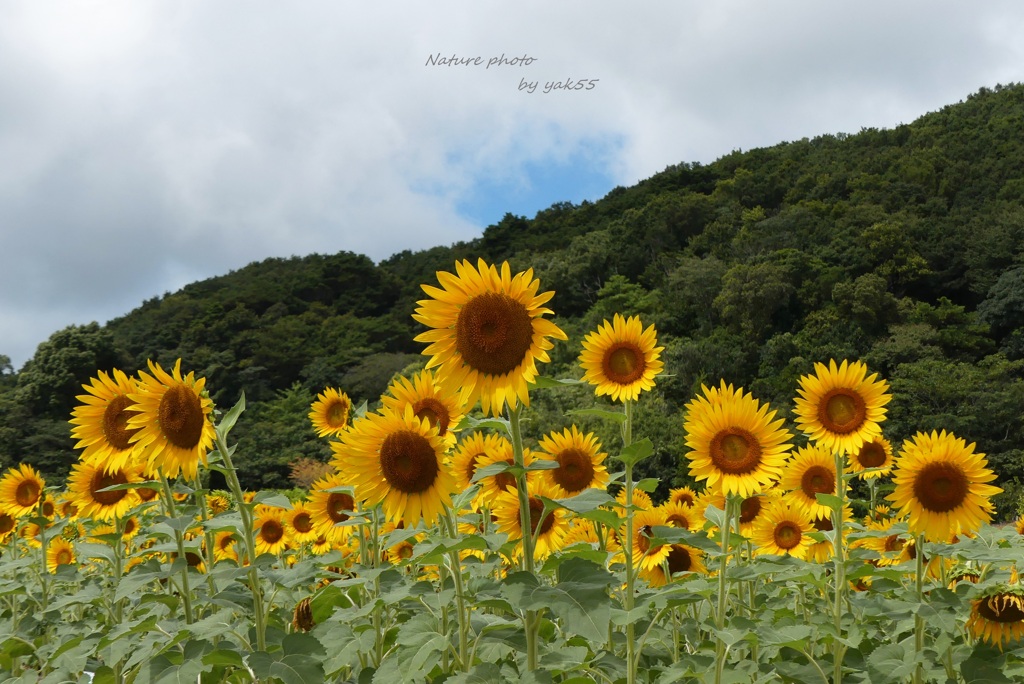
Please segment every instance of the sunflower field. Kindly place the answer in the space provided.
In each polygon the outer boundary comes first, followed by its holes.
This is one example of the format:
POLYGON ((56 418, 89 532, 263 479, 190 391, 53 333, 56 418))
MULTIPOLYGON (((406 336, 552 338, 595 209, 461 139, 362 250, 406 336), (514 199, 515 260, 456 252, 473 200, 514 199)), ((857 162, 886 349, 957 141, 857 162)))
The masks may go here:
POLYGON ((1024 560, 1021 524, 992 525, 995 475, 973 443, 947 431, 920 432, 895 449, 883 436, 890 386, 858 360, 823 360, 799 380, 792 425, 747 391, 724 381, 705 387, 679 410, 686 440, 680 451, 698 488, 676 487, 664 501, 651 501, 659 480, 634 477, 634 467, 655 451, 634 411, 666 371, 654 326, 616 314, 579 341, 580 378, 552 379, 539 372, 557 342, 569 344, 532 272, 477 261, 438 274, 412 317, 424 327, 426 369, 394 380, 376 410, 354 406, 342 388, 325 388, 310 408, 311 429, 330 443, 333 470, 293 500, 275 491, 245 492, 238 481, 230 432, 244 416, 244 396, 229 411, 215 408, 203 377, 150 362, 148 372, 97 371, 69 420, 80 458, 64 484, 47 483, 29 464, 11 468, 0 479, 0 682, 357 682, 361 683, 618 682, 1011 682, 1024 680, 1024 594, 1016 563, 1024 560), (592 385, 596 401, 570 413, 618 425, 621 441, 609 445, 574 425, 525 440, 531 394, 592 385), (213 472, 223 476, 227 490, 208 488, 213 472))

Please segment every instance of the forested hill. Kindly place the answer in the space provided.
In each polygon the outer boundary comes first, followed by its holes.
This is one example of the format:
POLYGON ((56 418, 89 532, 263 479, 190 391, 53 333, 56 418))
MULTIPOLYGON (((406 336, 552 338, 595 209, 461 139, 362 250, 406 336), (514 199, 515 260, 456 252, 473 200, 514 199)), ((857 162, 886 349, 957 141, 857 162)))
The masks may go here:
MULTIPOLYGON (((699 383, 725 379, 743 386, 788 416, 798 377, 829 358, 861 358, 891 382, 895 394, 885 432, 896 443, 920 430, 947 429, 979 445, 1015 497, 1024 463, 1024 85, 989 88, 896 129, 821 136, 728 155, 708 165, 680 163, 630 188, 616 188, 600 201, 554 205, 530 219, 509 215, 472 242, 395 255, 379 264, 353 253, 270 259, 152 300, 105 326, 72 327, 54 334, 18 374, 0 375, 0 456, 6 465, 24 460, 58 474, 74 459, 66 421, 82 385, 100 369, 138 370, 151 358, 169 366, 180 356, 184 366, 206 376, 217 404, 227 407, 244 391, 251 405, 238 429, 248 486, 286 486, 288 461, 299 455, 326 456, 305 420, 309 402, 324 386, 341 386, 356 400, 374 402, 393 374, 423 363, 411 314, 423 283, 436 283, 436 270, 451 270, 456 259, 509 260, 515 270, 533 267, 544 288, 558 292, 550 305, 570 337, 545 373, 579 376, 575 361, 581 336, 615 311, 640 314, 658 329, 668 373, 643 407, 645 426, 660 450, 652 468, 669 483, 686 474, 675 466, 682 452, 680 411, 699 383)), ((572 390, 554 397, 538 392, 536 430, 564 426, 564 405, 593 400, 572 390)))

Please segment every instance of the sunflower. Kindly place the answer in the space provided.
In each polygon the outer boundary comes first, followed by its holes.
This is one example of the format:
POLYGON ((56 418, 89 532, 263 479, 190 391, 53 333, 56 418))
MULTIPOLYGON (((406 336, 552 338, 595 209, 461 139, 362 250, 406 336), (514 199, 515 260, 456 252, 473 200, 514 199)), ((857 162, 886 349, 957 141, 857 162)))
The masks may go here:
POLYGON ((781 497, 774 489, 766 493, 754 495, 744 498, 740 502, 737 520, 740 534, 748 539, 752 537, 755 525, 762 515, 766 511, 781 497))
POLYGON ((229 530, 223 530, 215 533, 214 538, 213 554, 215 563, 226 560, 237 563, 239 559, 238 553, 236 548, 237 540, 235 533, 229 530))
POLYGON ((328 536, 324 534, 319 534, 311 543, 310 548, 310 552, 315 555, 323 555, 329 552, 335 548, 334 544, 328 536))
POLYGON ((318 532, 313 520, 313 515, 311 510, 304 502, 293 504, 293 508, 285 514, 285 520, 292 538, 296 543, 300 544, 309 541, 313 541, 316 537, 318 532))
POLYGON ((58 567, 62 565, 72 565, 76 563, 76 558, 73 544, 69 541, 59 536, 48 541, 46 556, 46 565, 49 572, 53 573, 57 572, 58 567))
POLYGON ((782 500, 778 500, 768 507, 754 524, 752 539, 757 548, 756 554, 790 555, 801 559, 805 558, 808 549, 815 541, 809 536, 813 529, 809 515, 805 512, 789 505, 782 500))
POLYGON ((424 370, 414 376, 412 380, 400 376, 389 386, 388 391, 392 396, 385 395, 381 398, 384 407, 391 409, 397 413, 403 413, 405 405, 411 405, 415 416, 423 420, 427 420, 445 442, 446 448, 455 447, 456 437, 453 431, 462 419, 465 411, 458 392, 446 392, 442 390, 433 372, 429 370, 424 370))
POLYGON ((230 501, 228 497, 222 494, 211 494, 205 498, 207 508, 212 516, 227 511, 230 507, 230 501))
POLYGON ((897 462, 894 477, 895 491, 887 497, 902 514, 909 514, 908 526, 912 534, 923 533, 928 541, 948 541, 952 535, 974 532, 990 520, 994 509, 989 498, 1001 492, 1000 488, 987 484, 997 477, 988 467, 983 454, 974 452, 974 444, 967 445, 964 440, 944 432, 918 433, 904 444, 897 462))
POLYGON ((443 459, 444 442, 427 420, 421 420, 414 415, 411 406, 407 406, 402 414, 386 409, 363 417, 343 434, 340 448, 335 448, 337 470, 345 473, 355 488, 357 497, 371 507, 382 502, 386 517, 391 521, 404 520, 413 527, 422 519, 431 526, 446 507, 451 505, 451 495, 455 488, 454 479, 443 459))
POLYGON ((347 394, 338 389, 328 388, 321 392, 311 406, 311 410, 308 415, 314 429, 319 437, 327 437, 339 434, 348 426, 351 407, 351 402, 347 394))
POLYGON ((686 445, 692 450, 686 455, 690 460, 690 475, 699 480, 706 480, 709 488, 719 488, 722 494, 736 494, 747 497, 765 490, 780 476, 791 435, 783 426, 783 420, 774 420, 776 413, 740 389, 735 390, 723 381, 719 390, 702 387, 704 394, 688 403, 685 423, 686 445))
POLYGON ((602 528, 601 533, 593 521, 583 518, 574 518, 569 521, 569 526, 564 538, 562 548, 566 548, 574 544, 581 544, 598 545, 595 547, 615 554, 621 552, 621 545, 618 540, 618 536, 612 529, 602 528))
POLYGON ((679 573, 688 572, 704 574, 709 573, 703 561, 703 554, 700 550, 685 544, 671 544, 662 562, 655 566, 641 570, 639 574, 652 587, 659 587, 666 584, 679 573))
POLYGON ((886 518, 878 521, 869 521, 866 525, 866 529, 873 534, 852 542, 851 548, 864 548, 873 551, 879 555, 879 559, 870 559, 870 564, 880 567, 895 565, 914 559, 914 550, 912 545, 904 535, 897 532, 892 532, 892 528, 900 521, 895 518, 886 518))
POLYGON ((627 318, 615 313, 612 323, 606 320, 598 326, 597 331, 588 334, 583 341, 583 350, 579 358, 581 365, 585 371, 583 379, 596 387, 595 392, 597 396, 610 395, 612 401, 635 401, 642 391, 651 390, 655 384, 654 379, 664 368, 659 356, 664 347, 657 347, 656 332, 652 324, 644 330, 638 316, 627 318))
MULTIPOLYGON (((506 491, 515 491, 516 485, 516 477, 510 472, 502 472, 492 475, 482 475, 481 471, 490 466, 501 464, 514 465, 514 460, 511 442, 503 440, 501 450, 494 450, 478 456, 474 477, 481 486, 480 499, 484 502, 492 502, 500 494, 506 491)), ((532 489, 535 482, 539 480, 539 471, 527 471, 526 476, 528 489, 532 489)), ((536 459, 534 452, 528 448, 524 448, 523 458, 525 466, 530 466, 536 459)))
POLYGON ((153 376, 140 371, 139 391, 129 396, 136 403, 127 409, 136 413, 128 419, 127 429, 139 430, 129 438, 138 447, 146 462, 146 472, 150 474, 158 472, 167 477, 177 477, 180 472, 186 479, 196 480, 199 462, 206 463, 206 456, 215 439, 215 431, 211 416, 214 406, 205 391, 205 378, 196 379, 193 371, 182 377, 180 369, 182 359, 177 359, 172 375, 163 370, 160 365, 150 361, 149 366, 153 376))
POLYGON ((140 481, 133 468, 105 470, 101 465, 84 462, 80 462, 74 465, 68 479, 68 492, 73 497, 80 517, 91 517, 96 520, 109 521, 115 518, 122 518, 141 501, 135 489, 121 489, 102 492, 105 488, 140 481))
POLYGON ((678 487, 671 489, 668 498, 668 502, 673 503, 679 503, 689 507, 693 507, 697 499, 697 493, 689 486, 678 487))
POLYGON ((980 597, 972 601, 972 609, 966 627, 975 637, 995 646, 1002 650, 1004 645, 1021 641, 1024 636, 1024 589, 1018 586, 1000 585, 985 590, 980 597))
MULTIPOLYGON (((643 510, 650 510, 655 507, 649 494, 641 489, 634 488, 632 494, 632 504, 636 511, 643 510)), ((617 494, 615 500, 623 509, 626 505, 626 490, 623 486, 617 494)))
POLYGON ((832 495, 836 493, 836 472, 835 461, 832 454, 820 446, 810 444, 797 450, 793 456, 786 463, 780 483, 780 488, 787 492, 784 497, 791 506, 801 509, 812 518, 830 514, 831 508, 818 502, 816 497, 818 493, 832 495))
POLYGON ((137 391, 137 381, 128 377, 122 370, 114 369, 111 376, 102 371, 86 385, 81 386, 89 393, 75 397, 82 403, 74 409, 70 423, 74 426, 70 435, 77 440, 74 448, 83 450, 80 460, 119 470, 125 469, 131 460, 134 448, 131 438, 139 428, 129 429, 128 420, 133 415, 129 410, 134 402, 129 396, 137 391))
POLYGON ((13 534, 17 527, 18 522, 17 519, 8 513, 0 513, 0 543, 5 543, 13 534))
POLYGON ((885 419, 885 406, 891 399, 885 380, 877 380, 877 374, 867 375, 867 365, 858 361, 851 363, 845 360, 838 366, 831 359, 828 367, 820 363, 815 363, 815 375, 801 376, 795 412, 797 425, 816 442, 827 450, 849 454, 858 451, 863 444, 881 435, 880 423, 885 419))
POLYGON ((494 416, 500 415, 506 403, 513 408, 519 400, 524 406, 529 404, 528 385, 537 378, 537 362, 549 363, 548 351, 554 347, 549 338, 567 340, 566 334, 543 315, 554 313, 543 306, 555 292, 537 293, 540 284, 530 269, 512 276, 508 263, 504 262, 499 269, 480 259, 475 269, 469 261, 456 262, 457 276, 445 271, 436 273, 442 289, 422 284, 422 289, 432 299, 420 300, 412 318, 431 329, 416 336, 415 341, 430 343, 422 354, 431 356, 426 368, 440 367, 439 375, 445 388, 461 388, 462 403, 470 408, 479 400, 484 413, 494 416))
POLYGON ((856 474, 862 479, 879 478, 890 474, 893 466, 893 455, 891 443, 882 437, 878 436, 863 443, 859 449, 851 453, 846 470, 847 473, 856 474), (865 472, 874 469, 881 469, 871 472, 865 472))
POLYGON ((9 469, 0 480, 0 512, 5 512, 15 517, 21 517, 35 514, 38 504, 43 496, 45 486, 45 482, 38 472, 30 465, 23 463, 9 469))
MULTIPOLYGON (((834 554, 834 543, 827 538, 822 541, 816 541, 808 548, 805 559, 812 562, 824 563, 830 560, 834 554)), ((834 530, 834 524, 831 512, 812 518, 811 523, 816 532, 830 532, 834 530)), ((851 506, 847 504, 843 506, 843 532, 844 548, 846 545, 846 540, 852 530, 853 514, 851 506)))
POLYGON ((356 509, 356 503, 351 491, 327 491, 346 487, 346 482, 342 475, 335 473, 318 480, 312 486, 307 504, 317 535, 327 537, 329 542, 342 541, 350 534, 351 526, 336 526, 350 519, 350 513, 356 509))
POLYGON ((458 491, 464 491, 472 485, 474 476, 482 459, 489 455, 502 454, 500 460, 511 459, 512 449, 511 443, 501 435, 493 434, 486 435, 476 432, 461 442, 453 455, 451 460, 453 473, 458 491))
POLYGON ((589 488, 604 488, 609 480, 607 469, 604 464, 607 454, 601 451, 601 445, 593 433, 582 434, 574 425, 560 433, 554 431, 541 439, 539 444, 542 450, 554 461, 560 464, 558 468, 541 471, 541 477, 563 498, 573 496, 589 488))
POLYGON ((694 531, 701 528, 703 524, 703 519, 697 517, 692 506, 687 506, 682 503, 669 501, 658 508, 664 517, 664 524, 673 527, 684 529, 690 531, 694 531))
MULTIPOLYGON (((632 549, 633 564, 642 570, 647 569, 660 565, 669 553, 671 545, 667 544, 652 545, 650 541, 654 535, 653 528, 657 526, 669 526, 664 511, 659 508, 655 508, 651 510, 635 512, 633 522, 632 549)), ((620 534, 625 538, 625 525, 620 530, 620 534)))
POLYGON ((290 540, 284 516, 284 509, 262 505, 257 505, 253 512, 254 521, 253 526, 255 533, 255 552, 257 556, 267 553, 277 555, 286 550, 290 544, 290 540))
MULTIPOLYGON (((542 559, 564 547, 566 534, 568 530, 567 514, 565 509, 559 508, 549 512, 541 519, 544 509, 544 504, 540 497, 555 498, 555 493, 547 483, 538 480, 535 486, 531 488, 528 500, 530 525, 535 538, 534 555, 536 559, 542 559)), ((513 489, 504 491, 497 496, 493 506, 493 510, 498 530, 508 535, 510 540, 522 540, 523 534, 520 513, 519 494, 513 489)), ((522 544, 518 544, 515 551, 516 558, 522 555, 522 544)))

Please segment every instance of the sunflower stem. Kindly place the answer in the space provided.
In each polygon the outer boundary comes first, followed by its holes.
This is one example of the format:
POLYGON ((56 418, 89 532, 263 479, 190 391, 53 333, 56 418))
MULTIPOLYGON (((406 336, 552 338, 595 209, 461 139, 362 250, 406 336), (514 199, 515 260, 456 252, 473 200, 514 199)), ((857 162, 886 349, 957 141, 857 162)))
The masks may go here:
MULTIPOLYGON (((920 660, 924 646, 925 627, 923 618, 920 609, 915 612, 915 655, 918 662, 915 668, 913 679, 914 684, 920 684, 923 680, 923 668, 920 660)), ((915 539, 915 579, 916 595, 919 603, 923 602, 924 598, 923 586, 924 576, 924 555, 923 551, 924 535, 919 533, 915 539)))
MULTIPOLYGON (((726 496, 723 525, 720 531, 721 535, 721 552, 719 572, 719 583, 716 616, 715 614, 716 629, 720 631, 724 629, 727 604, 728 589, 726 579, 727 564, 731 532, 732 518, 736 505, 737 499, 734 495, 728 494, 726 496)), ((720 635, 716 634, 716 655, 715 684, 721 683, 727 653, 726 644, 720 635)))
POLYGON ((837 509, 833 511, 833 552, 835 583, 833 614, 835 633, 833 644, 833 682, 842 682, 842 663, 846 648, 844 643, 840 639, 842 632, 842 614, 846 596, 845 561, 843 541, 843 511, 845 504, 845 489, 844 472, 845 460, 842 452, 838 450, 834 452, 835 484, 835 494, 839 501, 837 509))
POLYGON ((266 629, 262 589, 258 570, 255 564, 255 537, 253 527, 253 512, 251 507, 244 502, 244 495, 231 458, 231 452, 220 429, 216 432, 216 447, 223 460, 225 478, 231 492, 237 503, 242 522, 243 540, 245 544, 246 558, 249 568, 248 574, 250 588, 253 598, 254 626, 256 634, 257 651, 266 651, 266 629))
MULTIPOLYGON (((461 667, 464 672, 468 672, 471 665, 469 661, 468 628, 461 563, 458 550, 450 550, 449 554, 455 586, 457 607, 457 621, 459 633, 459 641, 458 650, 461 667)), ((457 540, 457 522, 452 508, 445 506, 446 514, 442 519, 452 540, 457 540)))
MULTIPOLYGON (((174 533, 178 556, 184 563, 181 573, 182 580, 182 598, 187 624, 192 624, 194 620, 191 597, 191 593, 188 576, 188 561, 184 546, 184 536, 181 530, 175 526, 174 533)), ((173 501, 173 496, 168 479, 164 474, 160 472, 160 477, 170 517, 175 517, 175 509, 173 501)))
MULTIPOLYGON (((531 515, 520 420, 521 414, 521 406, 518 402, 513 406, 510 402, 508 411, 509 419, 509 429, 513 450, 513 459, 516 470, 516 484, 519 501, 520 517, 520 528, 522 532, 522 569, 526 572, 534 574, 534 554, 532 517, 531 515)), ((523 615, 524 627, 527 645, 527 670, 534 671, 538 666, 538 632, 537 628, 538 614, 536 610, 526 610, 523 615)))
MULTIPOLYGON (((633 504, 634 489, 633 474, 633 460, 628 460, 625 464, 624 480, 626 513, 626 531, 623 542, 623 549, 625 556, 625 569, 626 577, 624 601, 624 607, 628 615, 634 607, 635 597, 635 584, 636 574, 634 569, 633 548, 634 517, 633 504)), ((636 645, 635 632, 635 623, 631 620, 626 624, 627 672, 627 684, 635 684, 638 665, 638 659, 635 654, 636 645)), ((622 424, 623 450, 632 444, 633 401, 624 398, 623 403, 625 418, 622 424)))

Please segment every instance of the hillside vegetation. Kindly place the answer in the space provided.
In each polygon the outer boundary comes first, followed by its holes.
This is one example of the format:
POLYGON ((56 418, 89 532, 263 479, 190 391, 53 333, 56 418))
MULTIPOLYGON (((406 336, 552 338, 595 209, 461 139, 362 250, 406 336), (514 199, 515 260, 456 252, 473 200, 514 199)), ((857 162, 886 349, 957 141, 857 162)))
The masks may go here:
MULTIPOLYGON (((919 430, 947 429, 978 445, 1008 491, 998 500, 1002 517, 1013 516, 1024 474, 1024 85, 983 89, 964 100, 894 129, 822 136, 724 156, 710 165, 682 163, 594 202, 556 204, 530 219, 509 214, 474 241, 395 255, 379 264, 351 253, 270 259, 152 300, 109 324, 70 327, 55 333, 18 374, 0 362, 0 464, 33 463, 49 476, 63 476, 75 458, 67 422, 82 385, 101 369, 144 370, 148 358, 170 367, 176 359, 206 378, 216 404, 227 409, 244 390, 250 407, 237 427, 242 484, 251 487, 288 487, 288 463, 300 456, 326 459, 326 449, 305 418, 314 395, 328 386, 340 386, 357 402, 374 402, 395 373, 412 371, 424 362, 411 315, 424 283, 436 283, 436 270, 453 270, 456 259, 508 260, 514 269, 533 268, 544 289, 557 291, 550 305, 571 341, 556 348, 546 375, 577 378, 581 337, 615 312, 638 314, 657 327, 668 374, 639 406, 638 427, 657 444, 658 455, 645 463, 667 486, 685 482, 681 412, 701 383, 735 382, 789 418, 798 378, 829 358, 861 359, 893 385, 886 435, 895 445, 919 430)), ((534 436, 569 424, 563 408, 588 403, 590 389, 537 390, 527 417, 534 436)), ((583 422, 613 445, 613 426, 583 422)))

